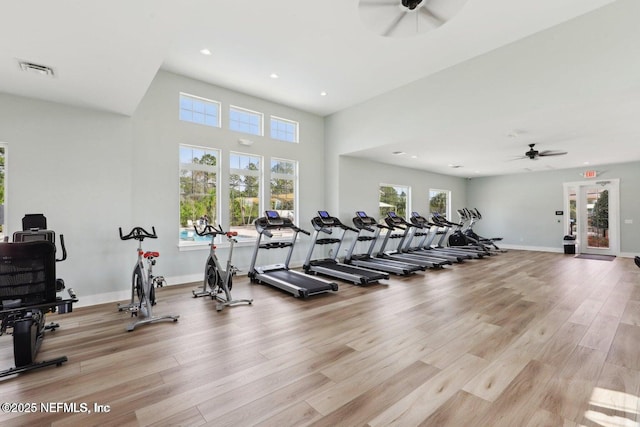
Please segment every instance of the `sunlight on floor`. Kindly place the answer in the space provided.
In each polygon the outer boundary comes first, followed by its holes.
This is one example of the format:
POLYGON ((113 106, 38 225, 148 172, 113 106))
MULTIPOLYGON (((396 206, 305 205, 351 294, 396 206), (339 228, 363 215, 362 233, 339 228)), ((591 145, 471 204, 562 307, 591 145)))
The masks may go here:
POLYGON ((635 419, 638 414, 640 398, 631 394, 597 387, 593 391, 590 402, 591 409, 585 412, 585 418, 599 425, 607 427, 635 427, 640 426, 635 419))

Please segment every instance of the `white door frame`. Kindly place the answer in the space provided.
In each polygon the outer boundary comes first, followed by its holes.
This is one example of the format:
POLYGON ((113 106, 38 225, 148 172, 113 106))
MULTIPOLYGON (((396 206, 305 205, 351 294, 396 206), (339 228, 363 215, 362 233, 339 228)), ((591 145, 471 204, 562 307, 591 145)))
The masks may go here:
POLYGON ((609 190, 609 249, 605 249, 589 248, 587 252, 614 255, 619 255, 620 251, 620 228, 619 185, 620 179, 601 179, 588 181, 570 182, 563 184, 564 195, 565 223, 565 230, 569 230, 570 225, 569 188, 573 187, 576 188, 576 220, 578 224, 577 233, 578 237, 577 247, 580 253, 587 251, 587 239, 582 236, 586 220, 584 210, 579 208, 587 203, 583 199, 582 190, 586 187, 591 187, 599 185, 607 186, 609 190))

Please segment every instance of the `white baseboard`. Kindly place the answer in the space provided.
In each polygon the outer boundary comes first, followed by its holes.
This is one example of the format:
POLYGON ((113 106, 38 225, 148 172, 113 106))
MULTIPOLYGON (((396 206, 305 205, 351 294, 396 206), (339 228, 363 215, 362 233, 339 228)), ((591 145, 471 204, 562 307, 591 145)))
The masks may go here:
MULTIPOLYGON (((564 248, 550 247, 525 246, 519 245, 503 244, 499 244, 500 248, 506 249, 521 250, 536 251, 547 252, 560 253, 564 253, 564 248)), ((640 254, 633 253, 621 252, 616 256, 624 258, 633 258, 640 254)))
POLYGON ((546 252, 561 253, 565 252, 563 248, 551 247, 527 246, 519 245, 506 244, 502 243, 498 245, 502 249, 524 250, 546 252))

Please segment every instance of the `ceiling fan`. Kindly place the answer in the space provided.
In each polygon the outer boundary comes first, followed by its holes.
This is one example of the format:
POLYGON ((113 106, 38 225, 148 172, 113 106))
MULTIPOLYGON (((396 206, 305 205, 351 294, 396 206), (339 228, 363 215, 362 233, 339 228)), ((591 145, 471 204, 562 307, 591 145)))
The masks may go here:
POLYGON ((368 28, 385 37, 406 37, 429 31, 437 28, 452 18, 467 0, 360 0, 359 5, 361 19, 368 28))
POLYGON ((530 150, 525 153, 523 157, 518 158, 521 159, 528 158, 532 160, 536 160, 541 157, 565 155, 568 153, 563 151, 551 150, 539 151, 534 149, 535 144, 529 144, 530 150))

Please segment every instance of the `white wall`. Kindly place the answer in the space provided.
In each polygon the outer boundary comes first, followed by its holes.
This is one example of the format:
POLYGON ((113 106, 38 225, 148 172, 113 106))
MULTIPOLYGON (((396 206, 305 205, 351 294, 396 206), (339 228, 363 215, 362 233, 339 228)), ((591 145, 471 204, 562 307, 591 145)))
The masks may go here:
POLYGON ((22 229, 21 220, 25 213, 43 213, 47 218, 49 228, 64 235, 68 252, 68 260, 58 264, 58 275, 66 280, 67 287, 73 287, 81 298, 97 293, 108 294, 127 287, 130 253, 125 253, 117 237, 117 225, 130 221, 132 208, 132 148, 131 119, 122 116, 69 107, 58 104, 0 94, 0 140, 8 145, 6 215, 7 235, 22 229), (127 272, 122 274, 125 264, 127 272))
MULTIPOLYGON (((20 229, 24 213, 45 213, 51 228, 65 235, 70 259, 58 265, 59 276, 77 291, 83 305, 126 298, 135 251, 135 243, 119 241, 117 227, 155 226, 160 239, 148 243, 148 248, 162 252, 156 272, 165 275, 172 284, 200 279, 207 249, 180 251, 178 245, 178 144, 183 143, 222 149, 222 189, 230 150, 264 156, 266 165, 272 156, 300 161, 299 226, 310 229, 309 221, 319 209, 328 210, 349 225, 356 210, 365 210, 377 217, 379 183, 410 185, 412 210, 427 211, 429 188, 452 190, 453 210, 466 206, 478 206, 485 218, 477 227, 480 234, 504 236, 505 243, 532 248, 560 249, 564 226, 553 213, 563 209, 562 183, 579 180, 579 170, 543 172, 468 180, 367 161, 339 154, 342 131, 332 118, 324 118, 166 72, 159 72, 135 114, 127 117, 30 99, 0 94, 0 142, 7 144, 7 234, 20 229), (250 147, 238 145, 238 139, 247 135, 178 121, 178 95, 181 91, 222 101, 223 124, 230 104, 300 121, 300 144, 277 142, 264 137, 249 137, 256 142, 250 147)), ((602 178, 620 178, 621 207, 621 252, 640 253, 640 200, 637 196, 637 184, 640 180, 640 163, 630 163, 605 167, 602 178), (625 224, 624 219, 633 219, 633 224, 625 224)), ((234 262, 246 272, 254 245, 240 246, 234 254, 234 262)), ((301 236, 293 261, 294 265, 301 265, 308 247, 309 237, 301 236)), ((259 264, 278 262, 285 256, 279 251, 269 251, 261 256, 259 264)), ((226 253, 223 247, 219 255, 225 260, 226 253)), ((351 127, 367 123, 351 123, 351 127)))
MULTIPOLYGON (((235 151, 264 156, 265 165, 270 165, 271 156, 300 161, 299 218, 302 227, 308 228, 317 206, 324 206, 324 122, 321 117, 166 72, 159 72, 134 115, 127 117, 12 96, 0 94, 0 142, 7 144, 7 235, 21 228, 21 218, 26 213, 45 213, 50 228, 64 234, 69 254, 68 261, 58 264, 58 275, 77 291, 81 305, 127 298, 130 293, 130 278, 135 258, 136 243, 119 241, 118 226, 126 232, 133 226, 155 227, 159 239, 144 242, 144 248, 159 251, 161 255, 154 272, 165 276, 170 284, 201 280, 208 249, 206 245, 196 250, 180 251, 178 247, 179 205, 178 173, 179 169, 178 146, 182 143, 222 149, 222 185, 224 195, 229 152, 235 151), (237 140, 248 136, 225 129, 229 104, 263 112, 267 121, 271 114, 300 122, 300 144, 277 142, 265 137, 248 137, 256 143, 250 147, 239 145, 237 140), (178 98, 181 91, 222 102, 223 130, 178 121, 178 98)), ((246 273, 253 245, 240 245, 234 253, 234 263, 246 273)), ((306 253, 308 238, 301 237, 291 265, 301 265, 306 253)), ((286 253, 269 250, 259 258, 259 264, 282 262, 286 253)), ((226 260, 226 249, 221 245, 219 256, 226 260)), ((227 220, 227 213, 223 210, 222 221, 227 220)), ((268 186, 269 176, 267 171, 265 181, 268 186)))
MULTIPOLYGON (((481 235, 488 237, 504 237, 503 244, 526 248, 562 251, 562 238, 568 231, 565 227, 565 218, 555 215, 555 210, 563 210, 566 215, 563 199, 563 182, 586 181, 580 176, 584 169, 568 169, 564 170, 537 172, 480 178, 475 178, 468 181, 467 196, 468 205, 479 209, 484 218, 474 229, 481 235)), ((640 162, 599 166, 595 169, 601 171, 596 180, 620 179, 620 250, 623 255, 640 254, 640 202, 637 185, 640 180, 640 162), (631 224, 626 224, 625 219, 633 220, 631 224)))
MULTIPOLYGON (((337 208, 332 212, 334 216, 338 216, 345 225, 353 226, 352 219, 357 211, 365 211, 370 216, 378 219, 379 211, 380 184, 392 184, 410 187, 410 209, 426 216, 429 212, 429 189, 451 190, 451 202, 452 212, 465 206, 466 200, 466 179, 448 176, 418 170, 383 164, 347 156, 340 156, 338 160, 339 164, 339 192, 335 196, 337 208)), ((351 233, 342 248, 348 248, 355 233, 351 233)), ((365 248, 358 248, 361 253, 365 248)), ((342 249, 340 256, 345 255, 342 249)))
MULTIPOLYGON (((316 207, 324 205, 324 121, 321 117, 164 71, 159 71, 133 117, 135 157, 137 161, 133 173, 134 181, 150 183, 135 186, 132 222, 129 226, 140 224, 154 224, 160 237, 154 244, 161 253, 159 268, 173 283, 200 280, 207 254, 206 246, 197 251, 180 251, 178 247, 179 203, 178 175, 179 171, 178 144, 186 144, 222 149, 220 189, 223 207, 229 206, 224 200, 227 194, 228 155, 232 151, 264 156, 265 166, 265 186, 270 185, 268 172, 271 157, 299 160, 299 226, 308 229, 316 207), (300 122, 299 144, 276 141, 269 138, 244 134, 228 130, 228 109, 230 104, 264 113, 266 123, 272 115, 300 122), (178 121, 178 99, 180 91, 222 102, 222 129, 178 121), (253 140, 254 144, 249 147, 238 144, 240 138, 253 140)), ((240 244, 234 252, 234 264, 246 273, 254 245, 240 244)), ((284 261, 285 250, 260 251, 259 264, 267 264, 284 261)), ((306 253, 308 237, 300 235, 291 265, 301 265, 306 253)), ((221 219, 223 224, 228 223, 228 211, 223 209, 221 219)), ((224 260, 227 254, 223 244, 218 255, 224 260)))

